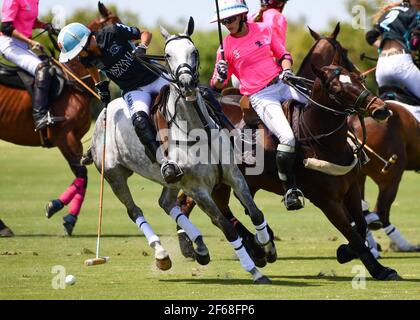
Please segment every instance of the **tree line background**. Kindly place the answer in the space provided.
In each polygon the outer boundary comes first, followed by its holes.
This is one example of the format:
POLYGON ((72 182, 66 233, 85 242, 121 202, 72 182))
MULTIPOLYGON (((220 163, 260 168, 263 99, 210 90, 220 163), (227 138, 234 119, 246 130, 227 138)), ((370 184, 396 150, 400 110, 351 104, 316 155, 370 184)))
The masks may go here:
MULTIPOLYGON (((347 22, 341 21, 341 29, 338 39, 344 48, 349 49, 349 58, 362 72, 375 66, 375 62, 365 60, 361 61, 360 57, 361 53, 366 53, 366 55, 373 57, 377 57, 377 53, 376 49, 368 45, 365 39, 365 34, 368 29, 357 29, 353 28, 351 22, 347 22)), ((158 21, 155 26, 143 25, 141 18, 135 13, 127 11, 118 10, 118 5, 114 4, 107 4, 108 9, 118 16, 127 25, 134 26, 151 31, 153 35, 153 39, 148 51, 149 54, 163 54, 164 46, 164 41, 160 34, 159 25, 163 25, 169 32, 174 33, 183 31, 189 17, 187 12, 184 19, 178 21, 172 25, 165 21, 158 21)), ((204 31, 196 29, 192 37, 194 42, 200 53, 200 81, 204 84, 208 84, 213 71, 217 49, 219 45, 219 40, 217 30, 211 31, 204 31)), ((294 60, 294 69, 297 71, 303 59, 313 45, 314 41, 310 35, 307 27, 305 21, 295 21, 289 18, 288 23, 287 42, 286 47, 292 53, 294 60)), ((367 23, 366 28, 371 28, 370 17, 379 10, 384 3, 384 0, 346 0, 346 7, 349 14, 352 15, 352 9, 357 5, 361 5, 366 9, 367 23)), ((76 22, 87 24, 100 14, 98 11, 90 8, 77 8, 70 17, 67 17, 67 23, 76 22)), ((332 33, 338 21, 329 21, 329 27, 325 30, 314 30, 321 34, 328 35, 332 33)), ((368 78, 368 86, 376 92, 377 88, 373 73, 368 78)), ((120 93, 117 87, 113 84, 112 89, 113 98, 118 97, 120 93)), ((47 15, 40 18, 44 21, 52 21, 52 12, 47 15)), ((99 105, 97 102, 93 109, 94 116, 98 114, 99 110, 99 105)), ((43 36, 40 41, 46 44, 50 41, 43 36)), ((285 12, 286 19, 287 17, 287 6, 285 12)))

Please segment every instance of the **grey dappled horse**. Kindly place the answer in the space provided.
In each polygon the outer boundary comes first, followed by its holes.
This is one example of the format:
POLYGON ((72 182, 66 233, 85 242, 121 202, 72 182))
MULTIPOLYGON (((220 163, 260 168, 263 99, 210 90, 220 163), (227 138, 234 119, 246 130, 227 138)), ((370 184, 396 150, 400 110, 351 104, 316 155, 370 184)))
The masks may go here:
MULTIPOLYGON (((168 160, 176 160, 183 172, 183 177, 179 182, 169 185, 164 182, 160 172, 160 165, 150 161, 134 130, 130 117, 122 99, 116 99, 108 106, 107 123, 105 177, 117 197, 126 207, 130 218, 136 222, 140 217, 144 220, 142 211, 134 202, 127 184, 128 177, 134 172, 164 186, 158 203, 186 233, 193 242, 196 259, 201 264, 207 264, 210 260, 208 250, 203 241, 201 233, 187 218, 176 203, 177 194, 181 189, 195 200, 198 205, 223 232, 235 251, 244 269, 251 274, 255 283, 270 284, 270 280, 259 271, 243 246, 242 241, 231 224, 221 213, 211 195, 216 185, 223 183, 231 186, 249 212, 252 221, 256 229, 256 237, 268 256, 276 257, 276 251, 270 240, 263 214, 256 206, 243 176, 232 159, 228 164, 197 162, 196 149, 176 147, 169 149, 168 160)), ((205 133, 202 144, 210 147, 209 154, 213 154, 219 150, 219 141, 222 149, 222 154, 233 154, 229 140, 223 133, 214 137, 207 131, 218 127, 209 116, 203 99, 198 89, 199 54, 190 37, 194 28, 194 22, 191 17, 183 34, 171 35, 161 26, 161 32, 166 41, 165 48, 165 55, 167 66, 165 77, 170 80, 170 91, 164 114, 169 124, 169 146, 179 141, 190 145, 189 137, 191 132, 198 129, 205 133)), ((92 156, 98 171, 101 167, 102 155, 102 142, 104 130, 102 125, 104 114, 101 114, 96 123, 92 139, 92 156)), ((160 259, 167 254, 160 245, 156 235, 154 243, 148 242, 153 248, 157 243, 161 256, 154 255, 160 259)), ((157 63, 145 62, 150 67, 157 63)), ((163 70, 157 67, 154 71, 163 70)))

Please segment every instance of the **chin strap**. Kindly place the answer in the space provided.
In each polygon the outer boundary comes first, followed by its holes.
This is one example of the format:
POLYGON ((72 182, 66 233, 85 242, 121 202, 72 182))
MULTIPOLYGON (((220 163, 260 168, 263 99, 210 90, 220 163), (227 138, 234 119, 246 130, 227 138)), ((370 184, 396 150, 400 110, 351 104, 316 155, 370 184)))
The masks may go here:
POLYGON ((240 33, 242 31, 244 24, 246 21, 246 19, 244 19, 244 15, 241 15, 240 21, 239 24, 239 28, 237 32, 238 33, 240 33))

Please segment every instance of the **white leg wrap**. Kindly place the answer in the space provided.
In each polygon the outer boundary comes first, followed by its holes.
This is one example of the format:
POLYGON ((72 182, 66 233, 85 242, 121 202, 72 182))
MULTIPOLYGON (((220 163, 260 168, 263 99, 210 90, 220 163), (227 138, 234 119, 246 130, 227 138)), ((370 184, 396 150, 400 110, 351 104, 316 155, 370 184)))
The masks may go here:
POLYGON ((366 235, 366 239, 368 243, 370 248, 373 249, 377 250, 377 243, 373 236, 372 232, 369 230, 368 230, 366 235))
POLYGON ((256 267, 254 263, 250 257, 242 243, 242 239, 239 237, 238 239, 233 242, 230 242, 235 251, 235 253, 239 259, 243 268, 248 272, 249 272, 256 267))
POLYGON ((160 240, 158 236, 154 233, 151 227, 148 223, 143 216, 136 218, 136 223, 139 228, 141 229, 147 240, 149 245, 150 245, 154 242, 160 242, 160 240))
POLYGON ((201 232, 196 228, 184 214, 179 206, 174 206, 170 212, 171 217, 178 225, 180 227, 184 230, 193 243, 197 238, 199 236, 201 236, 201 232))
POLYGON ((402 250, 409 250, 413 246, 405 239, 397 228, 391 224, 388 227, 384 228, 385 233, 386 233, 393 242, 402 250))
POLYGON ((257 239, 260 244, 266 244, 270 241, 270 237, 268 233, 266 220, 261 225, 257 226, 255 226, 257 239))

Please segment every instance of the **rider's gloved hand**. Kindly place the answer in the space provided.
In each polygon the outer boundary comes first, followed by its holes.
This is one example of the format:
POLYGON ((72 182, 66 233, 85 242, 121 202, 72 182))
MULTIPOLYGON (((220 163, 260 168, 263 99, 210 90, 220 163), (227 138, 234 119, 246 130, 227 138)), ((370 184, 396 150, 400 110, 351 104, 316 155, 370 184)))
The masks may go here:
POLYGON ((97 91, 100 98, 101 102, 107 105, 109 104, 111 100, 111 96, 109 88, 109 81, 108 81, 104 80, 106 81, 101 81, 95 84, 95 87, 97 91))
POLYGON ((135 48, 133 52, 136 59, 139 60, 143 60, 145 55, 148 48, 146 45, 142 44, 141 44, 135 48))
POLYGON ((223 83, 227 78, 228 74, 228 63, 224 60, 219 60, 216 65, 217 77, 217 79, 218 81, 223 83))
POLYGON ((290 69, 285 69, 280 73, 279 78, 282 82, 283 81, 288 79, 288 77, 293 77, 294 75, 293 71, 290 69))

